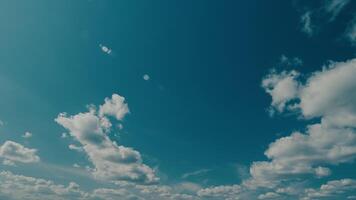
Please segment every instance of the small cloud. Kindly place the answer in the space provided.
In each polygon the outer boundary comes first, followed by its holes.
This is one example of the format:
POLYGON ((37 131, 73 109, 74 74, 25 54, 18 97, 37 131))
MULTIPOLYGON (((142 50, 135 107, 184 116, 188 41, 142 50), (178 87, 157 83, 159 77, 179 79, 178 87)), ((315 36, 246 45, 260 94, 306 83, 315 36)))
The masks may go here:
POLYGON ((212 170, 210 169, 202 169, 195 171, 186 173, 182 175, 183 180, 184 179, 194 176, 196 176, 207 173, 208 172, 212 170))
POLYGON ((26 132, 21 136, 24 138, 31 138, 32 137, 32 133, 28 132, 26 132))
POLYGON ((80 165, 76 163, 74 163, 73 166, 75 168, 80 168, 80 165))
POLYGON ((64 132, 63 132, 61 136, 61 138, 67 138, 68 136, 68 134, 64 132))
POLYGON ((143 77, 144 80, 146 81, 150 80, 150 76, 148 74, 144 74, 143 77))
POLYGON ((108 47, 102 44, 99 44, 99 46, 103 52, 109 55, 113 54, 112 53, 112 49, 111 49, 108 47))
POLYGON ((302 25, 301 31, 308 35, 308 36, 312 36, 314 32, 313 26, 311 20, 312 20, 311 18, 312 12, 310 11, 308 11, 304 13, 301 17, 300 21, 302 25))
POLYGON ((0 126, 4 126, 5 124, 1 119, 0 122, 0 126))
POLYGON ((84 151, 83 150, 83 148, 79 146, 73 145, 75 144, 71 144, 67 147, 69 147, 69 149, 74 150, 80 152, 84 151))
POLYGON ((294 67, 303 65, 303 61, 300 58, 296 57, 290 58, 283 54, 282 54, 280 58, 279 64, 283 65, 284 66, 292 66, 294 67))
POLYGON ((121 130, 124 128, 122 124, 120 123, 117 125, 120 131, 121 130))

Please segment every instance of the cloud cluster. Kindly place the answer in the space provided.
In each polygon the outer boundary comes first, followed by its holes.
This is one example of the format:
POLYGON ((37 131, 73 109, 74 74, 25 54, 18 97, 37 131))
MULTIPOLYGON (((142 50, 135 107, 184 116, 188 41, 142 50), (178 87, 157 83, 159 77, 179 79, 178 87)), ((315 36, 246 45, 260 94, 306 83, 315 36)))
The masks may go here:
POLYGON ((104 104, 99 106, 99 112, 92 106, 87 113, 79 113, 73 116, 68 116, 64 113, 61 114, 54 120, 68 130, 71 136, 75 138, 82 146, 81 148, 88 156, 94 166, 93 175, 98 178, 112 181, 123 180, 138 182, 147 184, 157 182, 158 180, 153 169, 142 163, 141 153, 133 149, 119 145, 108 137, 107 133, 110 131, 111 123, 107 117, 110 116, 114 117, 118 120, 122 120, 125 115, 129 112, 128 106, 125 102, 124 98, 114 93, 111 98, 106 98, 104 104))
MULTIPOLYGON (((47 180, 21 175, 17 175, 7 171, 2 171, 0 174, 0 199, 17 200, 51 199, 56 200, 115 200, 161 200, 197 200, 197 196, 193 194, 198 188, 194 187, 192 194, 186 193, 181 193, 182 184, 173 186, 143 185, 139 185, 127 182, 123 182, 115 187, 109 188, 99 188, 89 191, 85 191, 77 184, 71 181, 67 186, 55 183, 47 180)), ((186 186, 191 187, 192 185, 186 186)))
POLYGON ((38 155, 37 156, 37 151, 38 150, 34 149, 27 148, 20 144, 12 141, 7 141, 2 145, 0 147, 0 157, 4 159, 3 164, 8 165, 13 165, 17 162, 24 163, 35 163, 40 161, 40 159, 38 155))
POLYGON ((10 172, 6 171, 2 171, 0 174, 0 199, 19 200, 49 199, 57 200, 76 199, 85 199, 88 195, 81 191, 76 183, 72 182, 67 186, 56 184, 51 181, 24 176, 20 175, 16 175, 10 172))
POLYGON ((354 128, 356 128, 356 78, 356 59, 343 62, 334 62, 325 67, 321 71, 315 72, 308 77, 305 81, 298 80, 294 74, 299 74, 295 71, 278 73, 274 71, 264 79, 262 85, 265 89, 267 93, 271 95, 272 99, 271 108, 281 112, 287 112, 292 111, 300 114, 300 117, 306 120, 313 119, 320 119, 319 123, 312 124, 307 127, 305 133, 299 132, 294 132, 289 136, 283 137, 270 144, 265 154, 271 161, 254 162, 250 168, 250 172, 252 177, 247 183, 254 184, 260 186, 276 186, 285 181, 289 181, 310 174, 316 177, 322 177, 330 175, 331 171, 328 166, 354 161, 356 157, 356 133, 354 128), (291 90, 290 94, 286 95, 286 90, 291 90))
POLYGON ((350 179, 340 179, 342 180, 337 180, 329 181, 325 184, 324 184, 318 189, 307 189, 305 192, 305 196, 301 199, 305 200, 318 199, 336 199, 337 197, 340 199, 355 199, 356 191, 356 180, 350 179))
MULTIPOLYGON (((295 113, 301 119, 312 122, 303 130, 293 132, 272 142, 264 152, 267 160, 253 162, 250 167, 250 176, 244 179, 241 184, 209 186, 205 188, 195 183, 183 182, 171 185, 154 184, 158 181, 155 171, 143 163, 140 153, 132 148, 122 146, 111 140, 108 135, 113 127, 111 123, 120 121, 129 113, 129 109, 123 97, 113 93, 112 98, 106 98, 103 104, 98 107, 90 106, 88 111, 71 116, 63 113, 54 120, 69 131, 69 135, 79 142, 80 146, 70 145, 70 149, 81 150, 86 153, 94 167, 90 170, 95 177, 113 182, 116 187, 106 188, 99 188, 87 192, 80 190, 77 184, 71 182, 68 186, 58 185, 50 181, 15 175, 9 172, 0 172, 0 186, 0 198, 15 199, 83 199, 108 200, 112 199, 179 200, 208 200, 267 199, 301 199, 305 200, 318 199, 352 199, 356 197, 356 181, 348 178, 329 181, 317 188, 310 188, 307 181, 330 176, 332 167, 344 163, 353 162, 356 158, 356 78, 356 59, 343 62, 331 62, 321 70, 307 75, 303 75, 295 70, 279 72, 273 69, 262 81, 262 86, 271 97, 271 109, 279 113, 295 113), (9 196, 13 189, 22 191, 13 196, 9 196)), ((0 148, 0 156, 10 163, 21 160, 30 152, 35 156, 36 150, 28 149, 16 143, 7 140, 0 148)), ((183 178, 207 172, 209 170, 200 170, 195 172, 184 174, 183 178)), ((27 163, 31 160, 27 156, 27 163)))

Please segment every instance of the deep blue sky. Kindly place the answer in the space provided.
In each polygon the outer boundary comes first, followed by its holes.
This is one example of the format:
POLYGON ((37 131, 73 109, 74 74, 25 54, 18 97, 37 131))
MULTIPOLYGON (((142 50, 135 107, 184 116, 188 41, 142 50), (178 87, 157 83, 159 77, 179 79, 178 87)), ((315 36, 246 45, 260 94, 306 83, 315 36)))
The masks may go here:
MULTIPOLYGON (((107 0, 18 1, 6 0, 0 2, 0 119, 6 123, 0 127, 0 141, 13 140, 39 150, 42 162, 69 167, 74 163, 87 163, 85 156, 67 149, 69 142, 60 138, 64 129, 53 121, 60 112, 75 114, 84 110, 87 104, 101 104, 104 98, 116 93, 125 97, 131 112, 123 121, 124 128, 117 139, 122 145, 132 147, 141 152, 145 162, 151 166, 158 166, 166 182, 175 182, 185 173, 201 169, 213 169, 204 177, 193 177, 198 181, 209 178, 208 184, 221 184, 240 183, 241 177, 235 165, 248 169, 252 161, 267 159, 263 153, 270 143, 282 136, 289 135, 291 131, 305 128, 305 122, 293 116, 280 116, 270 117, 267 111, 271 100, 261 87, 261 81, 270 68, 279 66, 281 54, 290 58, 297 57, 303 61, 303 65, 297 67, 298 71, 308 73, 320 69, 328 60, 341 61, 354 57, 354 48, 342 36, 348 21, 352 20, 353 1, 335 21, 330 23, 315 37, 310 37, 301 32, 300 16, 305 4, 288 1, 257 1, 169 0, 133 0, 127 1, 107 0), (101 51, 100 43, 112 49, 111 56, 101 51), (26 130, 34 134, 28 141, 20 137, 26 130), (151 76, 149 82, 142 79, 144 74, 151 76)), ((36 168, 17 167, 15 171, 23 171, 30 175, 40 175, 36 168)), ((53 179, 70 180, 59 176, 53 179)), ((41 174, 51 178, 51 174, 41 174)))

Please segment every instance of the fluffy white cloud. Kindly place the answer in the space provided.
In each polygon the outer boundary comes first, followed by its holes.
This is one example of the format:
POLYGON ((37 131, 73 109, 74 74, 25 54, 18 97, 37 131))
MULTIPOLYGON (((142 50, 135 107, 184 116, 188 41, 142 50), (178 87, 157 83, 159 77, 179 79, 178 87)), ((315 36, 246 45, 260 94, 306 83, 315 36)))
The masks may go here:
POLYGON ((74 200, 85 199, 88 195, 80 190, 78 185, 72 182, 67 186, 55 184, 52 181, 19 175, 16 175, 10 172, 6 171, 2 171, 0 174, 0 199, 17 200, 26 200, 43 199, 64 200, 69 199, 74 200))
POLYGON ((70 131, 70 135, 74 137, 79 142, 93 164, 95 168, 93 171, 95 177, 108 180, 122 180, 133 181, 143 183, 152 183, 158 181, 158 180, 153 169, 142 163, 142 159, 139 152, 130 148, 119 145, 108 137, 106 133, 107 127, 102 123, 104 116, 113 116, 120 121, 129 111, 128 106, 124 101, 124 98, 116 94, 113 94, 111 99, 106 98, 104 104, 100 106, 98 115, 92 107, 89 112, 87 112, 68 117, 66 114, 61 114, 54 120, 58 123, 70 131))
POLYGON ((206 188, 199 190, 197 194, 198 194, 199 197, 206 198, 225 199, 239 199, 240 194, 244 191, 243 187, 239 185, 221 185, 223 186, 218 186, 206 188))
POLYGON ((1 146, 0 147, 0 157, 4 158, 5 160, 5 164, 10 164, 15 162, 28 163, 32 163, 39 162, 40 160, 39 156, 37 155, 37 151, 38 150, 34 149, 27 148, 20 144, 12 141, 7 141, 1 146))
POLYGON ((125 102, 125 98, 117 94, 113 94, 111 98, 105 98, 105 103, 99 107, 99 116, 102 117, 105 115, 109 116, 116 117, 117 120, 121 120, 129 113, 129 109, 127 104, 125 102))
POLYGON ((356 194, 356 180, 350 179, 340 179, 342 180, 337 180, 329 181, 318 189, 308 189, 305 191, 305 195, 302 200, 321 199, 345 199, 351 196, 356 194))
POLYGON ((297 97, 299 92, 299 84, 297 80, 299 73, 295 71, 294 70, 289 72, 285 71, 278 73, 274 70, 271 73, 265 77, 262 82, 262 86, 265 90, 265 91, 271 95, 272 99, 272 101, 271 106, 277 110, 279 112, 280 112, 284 111, 287 102, 297 97))
POLYGON ((321 71, 312 73, 305 82, 296 79, 292 74, 300 74, 294 71, 277 73, 273 72, 263 80, 263 85, 267 93, 272 96, 272 101, 271 106, 278 111, 295 111, 300 114, 305 119, 315 118, 320 119, 320 123, 309 125, 304 133, 298 132, 294 132, 289 136, 283 137, 270 144, 265 154, 271 161, 255 162, 251 166, 250 171, 252 178, 244 183, 250 185, 268 187, 274 187, 284 181, 299 178, 303 175, 311 174, 317 177, 322 177, 330 175, 332 171, 326 166, 355 161, 356 155, 356 134, 355 130, 356 118, 356 78, 356 59, 344 62, 331 63, 321 71), (294 92, 288 93, 286 88, 294 92))

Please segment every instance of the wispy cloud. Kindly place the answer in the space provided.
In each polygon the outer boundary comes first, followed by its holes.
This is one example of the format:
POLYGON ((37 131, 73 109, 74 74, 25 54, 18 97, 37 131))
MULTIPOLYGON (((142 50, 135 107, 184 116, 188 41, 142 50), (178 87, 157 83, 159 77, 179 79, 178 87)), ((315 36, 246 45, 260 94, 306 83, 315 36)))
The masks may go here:
POLYGON ((312 20, 311 18, 312 12, 310 11, 305 12, 302 16, 301 15, 300 21, 302 25, 301 30, 303 32, 309 36, 312 36, 314 33, 314 29, 312 24, 312 20))
POLYGON ((184 179, 189 178, 195 176, 201 175, 206 173, 212 170, 210 169, 202 169, 195 171, 186 173, 182 175, 183 180, 184 179))

